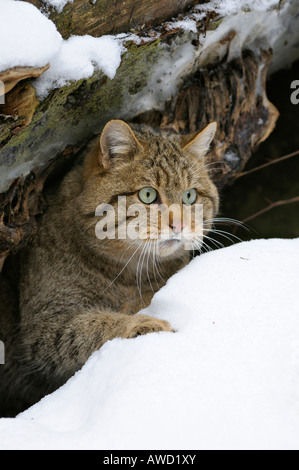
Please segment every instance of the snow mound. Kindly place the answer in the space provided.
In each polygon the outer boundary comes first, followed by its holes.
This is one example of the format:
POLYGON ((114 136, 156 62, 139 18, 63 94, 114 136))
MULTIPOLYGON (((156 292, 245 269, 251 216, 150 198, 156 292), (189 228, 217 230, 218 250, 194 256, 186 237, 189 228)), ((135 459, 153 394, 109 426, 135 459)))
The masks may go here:
POLYGON ((177 332, 153 334, 130 340, 116 339, 104 345, 66 385, 15 419, 0 419, 0 445, 1 449, 203 449, 298 449, 299 415, 299 305, 298 296, 299 239, 293 240, 263 240, 243 243, 198 257, 172 278, 154 298, 150 307, 142 312, 170 321, 177 332))
POLYGON ((209 3, 199 4, 197 8, 201 11, 214 11, 222 15, 228 15, 236 13, 240 11, 253 11, 251 10, 260 11, 266 11, 274 7, 279 7, 279 0, 211 0, 209 3))
MULTIPOLYGON (((70 81, 88 78, 97 70, 101 71, 112 80, 121 62, 121 56, 125 50, 124 43, 129 35, 109 36, 103 36, 99 38, 94 38, 90 36, 74 36, 67 40, 63 40, 55 25, 34 6, 25 2, 12 0, 1 0, 0 56, 0 72, 18 66, 27 66, 40 67, 50 63, 50 69, 34 82, 39 98, 45 98, 51 89, 67 85, 70 81)), ((51 0, 51 4, 57 7, 66 3, 64 0, 51 0)))
POLYGON ((53 57, 59 50, 63 40, 52 21, 48 20, 37 8, 30 4, 24 2, 11 0, 1 0, 1 16, 0 39, 0 72, 13 67, 22 66, 42 67, 51 61, 53 57))
POLYGON ((121 40, 114 36, 104 36, 96 38, 87 35, 85 36, 74 36, 63 42, 58 54, 53 59, 49 70, 42 75, 35 83, 35 87, 40 97, 45 97, 51 89, 63 87, 71 81, 85 79, 91 77, 96 70, 101 70, 112 80, 121 62, 121 56, 125 49, 121 40))

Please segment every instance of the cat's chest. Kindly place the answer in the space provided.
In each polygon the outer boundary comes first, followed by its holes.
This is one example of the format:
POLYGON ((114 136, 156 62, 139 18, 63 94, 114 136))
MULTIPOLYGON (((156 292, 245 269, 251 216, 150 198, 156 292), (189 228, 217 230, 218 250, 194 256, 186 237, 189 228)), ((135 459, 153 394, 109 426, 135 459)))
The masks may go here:
POLYGON ((100 295, 99 302, 102 303, 106 303, 114 309, 128 314, 134 314, 149 305, 153 296, 162 286, 158 284, 154 286, 148 283, 148 281, 143 283, 136 279, 136 282, 131 284, 116 283, 107 290, 104 297, 100 295))
POLYGON ((94 273, 91 279, 84 279, 84 286, 80 285, 80 292, 81 304, 83 298, 85 298, 86 306, 99 309, 107 308, 110 310, 119 311, 130 314, 136 313, 143 308, 149 305, 153 296, 163 285, 161 280, 149 279, 145 277, 130 276, 114 278, 103 277, 94 273))

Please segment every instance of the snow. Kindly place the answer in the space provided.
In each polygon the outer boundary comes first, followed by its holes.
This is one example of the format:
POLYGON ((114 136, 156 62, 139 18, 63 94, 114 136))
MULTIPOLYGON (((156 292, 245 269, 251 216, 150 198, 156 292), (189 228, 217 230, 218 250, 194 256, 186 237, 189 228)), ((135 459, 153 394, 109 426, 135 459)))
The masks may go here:
POLYGON ((0 419, 0 449, 7 449, 225 449, 299 449, 299 308, 298 295, 299 240, 276 240, 272 239, 242 243, 198 257, 185 268, 170 279, 166 286, 156 294, 150 307, 142 312, 170 321, 177 333, 152 334, 131 340, 116 339, 108 343, 92 356, 84 367, 63 387, 14 419, 0 419))
MULTIPOLYGON (((244 44, 259 53, 260 48, 274 48, 273 68, 286 58, 285 47, 286 41, 282 42, 280 38, 282 34, 289 44, 293 44, 297 36, 297 27, 292 20, 292 3, 286 2, 282 8, 290 12, 281 16, 273 7, 278 6, 278 0, 254 0, 249 2, 233 0, 216 1, 198 5, 198 12, 190 15, 179 21, 174 21, 167 24, 168 28, 180 28, 185 31, 185 45, 182 40, 175 51, 163 43, 160 47, 166 49, 165 54, 153 69, 153 73, 146 88, 132 98, 134 102, 128 104, 128 110, 122 110, 123 117, 131 118, 136 112, 140 113, 152 108, 163 109, 165 104, 180 85, 182 77, 191 72, 196 65, 199 57, 199 63, 205 63, 205 57, 212 57, 216 50, 214 45, 234 29, 239 32, 231 43, 229 61, 240 55, 240 51, 244 44), (210 8, 226 17, 215 31, 208 31, 205 37, 201 38, 202 48, 198 50, 191 46, 191 36, 197 39, 196 21, 200 20, 210 8), (258 45, 254 40, 255 36, 260 38, 258 45), (290 34, 294 36, 294 41, 289 38, 290 34), (160 70, 164 71, 159 79, 160 70)), ((104 36, 99 38, 88 36, 73 36, 65 42, 53 23, 45 15, 32 5, 18 0, 1 0, 0 59, 0 72, 16 66, 30 66, 39 67, 50 63, 50 69, 38 79, 33 82, 39 99, 44 99, 52 89, 66 85, 73 80, 89 78, 97 69, 113 80, 121 61, 122 55, 126 50, 125 45, 128 40, 140 42, 151 38, 138 38, 133 35, 104 36)), ((59 11, 66 4, 67 0, 47 0, 47 5, 55 6, 59 11)), ((293 60, 298 56, 297 48, 290 48, 293 60)))
POLYGON ((242 11, 260 11, 264 12, 274 7, 278 7, 279 3, 279 0, 211 0, 209 3, 201 4, 196 7, 201 11, 214 11, 222 15, 228 15, 236 13, 242 11))
POLYGON ((96 70, 102 70, 111 79, 113 79, 121 61, 121 57, 124 50, 121 40, 113 36, 104 36, 96 38, 87 35, 82 37, 74 36, 63 42, 58 54, 52 61, 50 69, 46 72, 36 81, 35 85, 37 93, 40 97, 45 97, 52 88, 60 87, 64 86, 73 80, 78 80, 91 77, 96 70))
POLYGON ((199 53, 194 48, 190 41, 183 38, 177 43, 175 48, 168 45, 162 45, 164 50, 163 54, 156 64, 152 66, 151 75, 148 80, 146 86, 139 92, 131 96, 129 101, 125 102, 124 107, 120 114, 126 119, 129 120, 136 115, 153 109, 163 111, 166 102, 176 95, 178 89, 184 77, 191 73, 199 53))
POLYGON ((212 0, 208 3, 200 4, 196 7, 200 13, 193 12, 185 17, 183 20, 168 22, 166 26, 170 29, 179 28, 188 31, 197 32, 197 22, 203 19, 207 12, 213 11, 222 16, 230 16, 244 11, 248 13, 253 11, 260 12, 265 12, 274 7, 279 7, 279 0, 252 0, 248 1, 244 0, 212 0))
POLYGON ((71 3, 73 3, 74 0, 44 0, 44 3, 57 9, 58 12, 61 12, 66 4, 71 3))
MULTIPOLYGON (((25 2, 10 0, 1 0, 0 58, 0 72, 18 66, 27 66, 40 67, 50 63, 50 69, 39 79, 34 82, 39 98, 45 98, 51 89, 66 85, 71 81, 91 77, 96 70, 100 70, 111 79, 115 76, 116 71, 120 64, 122 54, 125 49, 123 45, 128 35, 112 36, 103 36, 99 38, 94 38, 90 36, 74 36, 67 40, 63 40, 54 23, 48 19, 34 6, 25 2)), ((53 4, 63 3, 51 0, 53 4)))
MULTIPOLYGON (((226 15, 216 30, 207 31, 205 35, 200 37, 201 47, 197 48, 192 45, 192 39, 197 39, 197 35, 194 31, 195 22, 192 18, 192 14, 180 23, 180 27, 185 30, 182 36, 176 39, 176 46, 161 43, 160 48, 163 52, 160 59, 151 68, 151 75, 148 79, 145 87, 137 93, 131 96, 125 101, 123 109, 120 110, 119 117, 129 120, 138 115, 153 109, 163 111, 166 103, 176 96, 186 76, 191 75, 200 69, 206 69, 207 63, 211 66, 218 64, 223 59, 230 61, 240 57, 241 51, 245 48, 254 51, 255 55, 259 57, 262 49, 267 50, 275 44, 285 27, 276 9, 271 11, 256 11, 246 12, 242 11, 237 14, 226 15), (238 32, 230 44, 229 51, 223 38, 226 38, 231 31, 238 32)), ((167 23, 168 28, 178 27, 178 22, 167 23)), ((258 82, 256 92, 262 95, 266 99, 260 87, 260 82, 258 82)), ((261 75, 262 68, 258 71, 261 75)), ((200 8, 206 6, 200 4, 200 8)), ((285 8, 290 7, 287 3, 285 8)))
POLYGON ((35 7, 31 4, 19 1, 9 0, 1 0, 1 17, 0 40, 0 72, 13 67, 22 66, 42 67, 52 60, 54 56, 59 50, 63 41, 53 22, 49 20, 35 7))
POLYGON ((197 33, 197 25, 196 21, 190 18, 191 19, 186 19, 177 21, 169 22, 167 24, 167 29, 168 29, 172 30, 178 28, 187 31, 191 31, 195 33, 197 33))

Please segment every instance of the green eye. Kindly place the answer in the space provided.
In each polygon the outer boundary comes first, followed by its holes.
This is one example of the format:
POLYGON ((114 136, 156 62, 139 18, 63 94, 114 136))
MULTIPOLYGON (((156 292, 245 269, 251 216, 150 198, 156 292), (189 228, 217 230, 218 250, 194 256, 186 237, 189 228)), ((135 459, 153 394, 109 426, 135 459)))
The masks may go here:
POLYGON ((146 204, 151 204, 156 201, 158 195, 156 190, 154 188, 148 187, 146 188, 144 188, 139 191, 139 197, 142 202, 146 204))
POLYGON ((185 191, 183 195, 183 203, 186 205, 191 205, 195 203, 197 199, 197 193, 195 189, 190 189, 186 191, 185 191))

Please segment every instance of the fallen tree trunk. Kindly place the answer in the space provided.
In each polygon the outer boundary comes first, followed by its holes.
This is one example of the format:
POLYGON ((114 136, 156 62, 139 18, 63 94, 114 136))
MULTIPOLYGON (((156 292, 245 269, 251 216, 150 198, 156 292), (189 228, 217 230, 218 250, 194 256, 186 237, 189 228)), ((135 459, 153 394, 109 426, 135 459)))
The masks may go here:
MULTIPOLYGON (((69 38, 72 35, 82 35, 87 34, 97 37, 107 34, 116 34, 132 30, 139 31, 146 28, 158 26, 162 22, 187 11, 192 6, 201 2, 194 0, 127 0, 123 1, 117 0, 99 0, 95 1, 85 0, 74 0, 73 2, 66 5, 63 10, 59 12, 54 7, 48 7, 49 17, 56 25, 58 30, 65 39, 69 38)), ((24 0, 40 9, 45 8, 45 3, 41 0, 24 0)))
MULTIPOLYGON (((273 130, 279 113, 266 97, 266 76, 273 53, 272 48, 271 31, 266 32, 262 21, 257 29, 257 15, 252 12, 242 13, 242 18, 248 14, 248 33, 246 41, 242 40, 243 31, 238 28, 238 15, 233 15, 232 19, 218 16, 211 10, 199 19, 198 10, 189 12, 192 28, 177 23, 163 24, 167 14, 164 1, 153 1, 149 3, 150 20, 146 23, 151 29, 140 28, 141 18, 148 2, 140 1, 128 24, 128 13, 133 4, 131 0, 124 2, 125 19, 116 18, 114 24, 99 8, 108 2, 97 1, 93 7, 86 0, 75 0, 73 4, 68 4, 61 13, 51 10, 50 16, 66 38, 72 33, 85 34, 89 24, 85 17, 92 8, 93 25, 89 31, 99 35, 106 32, 126 30, 133 20, 135 30, 139 28, 140 40, 132 39, 126 44, 126 50, 114 79, 108 79, 101 71, 96 71, 92 77, 73 82, 62 88, 54 90, 41 102, 37 101, 33 86, 27 82, 21 82, 6 97, 6 103, 1 111, 0 136, 0 257, 16 251, 26 244, 36 229, 35 217, 42 209, 41 200, 44 181, 55 166, 55 161, 75 157, 94 135, 100 132, 109 119, 118 118, 140 122, 181 133, 187 133, 201 129, 215 119, 219 126, 214 146, 209 155, 210 162, 216 163, 211 168, 212 177, 219 188, 234 181, 235 175, 241 171, 255 149, 273 130), (162 7, 157 15, 153 13, 158 4, 162 7), (66 17, 73 26, 65 28, 66 17), (18 103, 25 103, 22 108, 18 103)), ((169 18, 195 2, 186 2, 168 1, 169 18)), ((115 2, 110 12, 113 16, 119 5, 115 2)), ((42 1, 30 0, 35 5, 41 7, 42 1)), ((270 15, 278 15, 277 10, 273 10, 270 15)))

